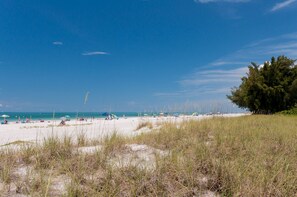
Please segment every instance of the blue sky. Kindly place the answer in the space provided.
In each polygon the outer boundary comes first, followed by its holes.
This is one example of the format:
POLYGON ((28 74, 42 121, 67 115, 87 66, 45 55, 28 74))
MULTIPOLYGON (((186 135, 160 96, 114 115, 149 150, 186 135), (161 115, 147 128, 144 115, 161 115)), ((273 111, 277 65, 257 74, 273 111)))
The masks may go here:
POLYGON ((45 1, 21 0, 1 0, 0 7, 0 111, 135 111, 185 108, 189 109, 204 105, 212 106, 219 103, 229 106, 226 96, 232 86, 238 86, 249 62, 254 61, 260 64, 272 56, 285 55, 297 59, 297 0, 131 0, 127 1, 115 0, 62 1, 58 0, 45 1), (83 104, 84 95, 90 91, 88 102, 83 104))

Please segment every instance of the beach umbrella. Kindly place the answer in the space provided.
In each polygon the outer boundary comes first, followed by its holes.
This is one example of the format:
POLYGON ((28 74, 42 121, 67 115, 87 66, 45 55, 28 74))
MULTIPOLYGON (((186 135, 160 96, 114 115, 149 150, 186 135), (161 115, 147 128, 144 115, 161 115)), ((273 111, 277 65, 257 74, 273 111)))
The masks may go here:
POLYGON ((61 117, 60 119, 64 121, 66 120, 66 117, 61 117))
POLYGON ((4 118, 4 122, 6 119, 7 118, 11 117, 9 115, 5 115, 5 114, 0 117, 4 118))
POLYGON ((5 118, 9 118, 11 116, 7 115, 5 115, 5 114, 0 117, 5 118))
POLYGON ((115 114, 111 114, 112 117, 117 118, 118 118, 115 114))
POLYGON ((70 121, 70 116, 68 115, 66 115, 65 118, 66 121, 70 121))

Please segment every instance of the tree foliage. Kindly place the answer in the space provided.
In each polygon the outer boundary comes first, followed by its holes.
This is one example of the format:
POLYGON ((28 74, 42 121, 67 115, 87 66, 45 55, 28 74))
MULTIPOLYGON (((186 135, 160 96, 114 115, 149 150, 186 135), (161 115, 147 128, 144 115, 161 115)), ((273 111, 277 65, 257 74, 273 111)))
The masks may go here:
POLYGON ((293 107, 297 104, 297 66, 293 64, 295 61, 284 56, 279 56, 276 60, 273 56, 270 62, 265 62, 263 66, 257 65, 256 63, 252 63, 248 68, 247 76, 243 77, 241 85, 232 89, 231 94, 227 96, 232 102, 241 108, 249 109, 251 112, 256 113, 268 114, 277 112, 289 109, 293 107))

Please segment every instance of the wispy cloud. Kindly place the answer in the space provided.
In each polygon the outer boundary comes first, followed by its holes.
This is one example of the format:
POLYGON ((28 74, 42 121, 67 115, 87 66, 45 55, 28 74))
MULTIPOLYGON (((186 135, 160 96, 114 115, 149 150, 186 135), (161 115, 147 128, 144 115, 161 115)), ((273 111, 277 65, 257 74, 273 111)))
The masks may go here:
POLYGON ((82 53, 82 55, 87 56, 102 55, 109 55, 109 53, 108 52, 100 51, 95 51, 91 52, 86 52, 82 53))
POLYGON ((218 94, 225 95, 229 93, 231 88, 235 85, 237 85, 240 83, 240 79, 246 74, 248 70, 247 67, 243 67, 234 69, 226 70, 206 70, 198 71, 186 77, 182 80, 178 81, 181 89, 175 92, 159 92, 154 94, 154 96, 163 97, 197 97, 205 95, 216 95, 218 94))
POLYGON ((201 65, 197 70, 189 74, 178 81, 179 86, 176 91, 168 92, 159 92, 154 95, 158 97, 170 97, 188 99, 194 98, 198 100, 202 98, 209 98, 226 100, 226 95, 230 93, 231 88, 239 85, 243 76, 245 76, 248 71, 247 67, 251 61, 261 64, 269 59, 273 56, 285 55, 293 59, 297 59, 297 32, 286 34, 279 36, 264 39, 245 46, 241 49, 205 65, 201 65))
POLYGON ((235 62, 226 61, 220 60, 216 60, 218 61, 215 61, 211 63, 210 64, 210 65, 215 66, 230 65, 242 65, 246 63, 247 62, 239 62, 241 61, 235 62))
POLYGON ((239 12, 238 7, 234 5, 244 4, 249 2, 253 0, 194 0, 195 3, 200 4, 227 4, 231 6, 219 6, 217 10, 216 8, 216 11, 220 16, 224 18, 233 20, 237 20, 242 18, 241 14, 243 13, 239 12))
POLYGON ((292 4, 297 1, 297 0, 285 0, 285 1, 275 4, 273 7, 273 8, 269 11, 274 12, 287 7, 291 5, 292 4))
POLYGON ((254 42, 245 46, 241 49, 212 62, 202 67, 202 68, 207 69, 211 67, 223 67, 228 69, 241 67, 246 66, 252 61, 256 62, 261 63, 273 56, 285 55, 291 58, 297 58, 297 32, 293 32, 295 33, 285 34, 280 36, 268 38, 254 42))
POLYGON ((211 70, 213 69, 198 71, 192 74, 179 82, 180 86, 184 89, 188 90, 189 92, 194 91, 200 93, 214 94, 215 93, 228 93, 228 89, 230 91, 231 87, 232 87, 239 84, 240 83, 240 79, 246 74, 248 70, 247 67, 242 67, 233 69, 226 70, 222 69, 218 70, 211 70))
POLYGON ((63 42, 59 41, 55 41, 51 44, 56 45, 63 45, 63 42))
POLYGON ((182 93, 185 93, 182 91, 178 91, 180 92, 160 92, 154 93, 154 96, 163 97, 174 97, 182 95, 182 93))
POLYGON ((194 0, 194 2, 201 3, 210 3, 221 2, 236 3, 245 3, 251 1, 249 0, 194 0))
MULTIPOLYGON (((204 79, 188 79, 180 81, 178 82, 183 86, 200 86, 204 84, 211 84, 218 83, 218 84, 222 83, 226 84, 227 83, 233 82, 237 82, 239 78, 234 79, 232 78, 208 78, 204 79)), ((220 75, 219 77, 221 77, 220 75)))

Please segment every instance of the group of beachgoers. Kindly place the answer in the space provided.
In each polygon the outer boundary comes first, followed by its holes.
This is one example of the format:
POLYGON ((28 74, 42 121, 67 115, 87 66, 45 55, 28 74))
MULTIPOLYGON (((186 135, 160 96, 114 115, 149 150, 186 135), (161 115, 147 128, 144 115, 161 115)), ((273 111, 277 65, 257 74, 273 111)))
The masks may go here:
POLYGON ((108 114, 106 118, 104 119, 107 120, 119 119, 116 115, 112 114, 108 114))
MULTIPOLYGON (((31 121, 31 119, 27 118, 26 119, 21 121, 20 118, 14 123, 18 123, 16 124, 21 123, 30 123, 31 121)), ((6 119, 4 119, 2 123, 1 121, 1 124, 8 124, 8 120, 6 119)))
POLYGON ((6 119, 2 122, 0 123, 2 124, 8 124, 8 121, 6 119))
MULTIPOLYGON (((180 115, 179 113, 175 113, 171 114, 167 113, 164 113, 160 112, 162 113, 146 114, 147 113, 142 114, 138 114, 138 116, 142 116, 147 117, 145 116, 160 117, 165 117, 170 116, 179 117, 180 115)), ((22 120, 21 119, 19 116, 17 120, 15 123, 19 124, 20 123, 28 123, 41 122, 45 122, 45 120, 41 119, 33 121, 31 118, 27 118, 22 120)), ((105 120, 117 120, 120 118, 114 114, 110 113, 103 113, 101 116, 105 117, 105 120)), ((61 126, 67 125, 65 124, 67 123, 65 122, 70 121, 70 116, 66 115, 65 117, 61 117, 61 122, 58 124, 61 126)), ((78 121, 82 121, 95 120, 95 117, 90 117, 89 119, 82 117, 75 119, 78 121)), ((3 115, 0 117, 4 118, 3 122, 0 123, 3 124, 8 124, 8 120, 6 119, 10 117, 7 115, 3 115)), ((192 114, 192 116, 196 116, 199 114, 196 112, 192 114)), ((126 119, 127 118, 124 114, 122 118, 126 119)), ((48 122, 50 123, 50 120, 46 120, 48 122)))
MULTIPOLYGON (((14 122, 12 123, 20 124, 27 123, 31 123, 42 122, 40 123, 46 122, 50 123, 51 121, 52 120, 48 120, 46 121, 42 119, 36 120, 32 120, 31 118, 27 118, 23 120, 20 119, 20 117, 14 122)), ((59 119, 61 119, 61 121, 59 125, 64 126, 62 125, 66 125, 66 122, 71 120, 70 119, 68 116, 67 118, 63 117, 59 119)), ((95 119, 95 117, 92 117, 88 119, 86 118, 81 117, 76 119, 78 121, 86 121, 91 120, 91 121, 95 119)), ((4 120, 0 123, 3 125, 5 125, 9 123, 10 122, 6 119, 8 118, 4 118, 4 120)), ((108 119, 114 119, 115 116, 113 116, 108 119)))

